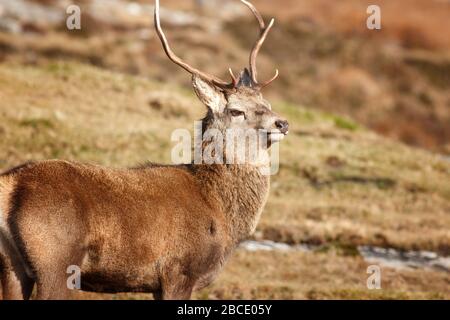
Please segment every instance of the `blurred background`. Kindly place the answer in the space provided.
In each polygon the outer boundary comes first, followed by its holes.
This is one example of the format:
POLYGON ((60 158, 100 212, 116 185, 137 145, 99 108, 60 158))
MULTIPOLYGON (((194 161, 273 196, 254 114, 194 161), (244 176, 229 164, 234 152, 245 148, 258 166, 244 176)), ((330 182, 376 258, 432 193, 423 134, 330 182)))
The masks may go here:
MULTIPOLYGON (((450 123, 450 0, 276 0, 252 0, 266 18, 275 17, 276 23, 260 54, 258 62, 261 78, 270 77, 278 67, 281 77, 263 92, 277 110, 288 118, 293 128, 291 136, 282 144, 280 173, 273 178, 272 193, 255 237, 240 249, 214 285, 197 294, 198 299, 246 298, 285 299, 371 298, 392 299, 424 298, 450 299, 450 123), (372 264, 382 266, 382 290, 367 289, 367 267, 372 264), (372 4, 380 5, 382 30, 367 30, 367 7, 372 4)), ((29 159, 59 158, 113 165, 130 166, 147 160, 170 162, 170 131, 179 127, 192 129, 193 122, 205 113, 191 91, 189 76, 166 58, 153 27, 153 2, 149 0, 0 0, 0 170, 29 159), (75 3, 81 7, 81 30, 66 29, 67 7, 75 3)), ((236 73, 247 65, 248 55, 257 35, 257 23, 246 7, 236 0, 161 0, 163 27, 175 52, 198 68, 224 78, 230 66, 236 73)), ((144 295, 99 295, 79 294, 84 298, 148 298, 144 295)))

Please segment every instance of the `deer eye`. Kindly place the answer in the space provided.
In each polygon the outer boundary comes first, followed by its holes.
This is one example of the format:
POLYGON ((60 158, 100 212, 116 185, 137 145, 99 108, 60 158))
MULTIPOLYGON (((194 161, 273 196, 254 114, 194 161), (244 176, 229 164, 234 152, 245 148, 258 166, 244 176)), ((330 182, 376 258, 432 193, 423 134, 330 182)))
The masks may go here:
POLYGON ((243 111, 232 109, 231 111, 230 109, 230 113, 233 117, 237 117, 244 116, 245 118, 245 113, 243 111))

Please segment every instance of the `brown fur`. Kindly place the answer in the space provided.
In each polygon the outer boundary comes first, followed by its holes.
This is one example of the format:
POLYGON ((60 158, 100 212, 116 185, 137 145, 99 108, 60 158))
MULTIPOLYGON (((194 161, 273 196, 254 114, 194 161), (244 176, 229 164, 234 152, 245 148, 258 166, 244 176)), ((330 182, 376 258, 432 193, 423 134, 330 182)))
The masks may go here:
POLYGON ((252 231, 265 201, 268 189, 268 179, 260 177, 250 168, 233 166, 163 167, 118 170, 61 161, 46 161, 25 167, 0 178, 14 181, 16 186, 9 194, 12 205, 8 215, 8 222, 14 233, 20 252, 33 271, 33 276, 37 282, 39 298, 55 298, 66 297, 66 268, 71 265, 80 265, 83 272, 82 279, 83 289, 100 292, 140 291, 161 293, 163 298, 187 298, 193 290, 207 285, 223 264, 235 245, 252 231), (248 189, 262 192, 248 194, 248 189), (224 188, 225 184, 233 187, 224 188))

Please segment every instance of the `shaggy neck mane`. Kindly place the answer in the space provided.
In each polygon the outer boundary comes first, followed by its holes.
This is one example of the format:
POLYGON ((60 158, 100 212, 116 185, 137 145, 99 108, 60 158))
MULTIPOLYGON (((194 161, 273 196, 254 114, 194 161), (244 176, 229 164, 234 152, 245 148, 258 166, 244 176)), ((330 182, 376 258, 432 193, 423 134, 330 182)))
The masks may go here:
POLYGON ((269 176, 262 175, 257 167, 250 165, 194 165, 193 170, 203 187, 205 198, 210 199, 219 204, 221 210, 225 213, 229 226, 229 230, 233 240, 237 243, 248 238, 254 232, 269 194, 270 180, 269 176))

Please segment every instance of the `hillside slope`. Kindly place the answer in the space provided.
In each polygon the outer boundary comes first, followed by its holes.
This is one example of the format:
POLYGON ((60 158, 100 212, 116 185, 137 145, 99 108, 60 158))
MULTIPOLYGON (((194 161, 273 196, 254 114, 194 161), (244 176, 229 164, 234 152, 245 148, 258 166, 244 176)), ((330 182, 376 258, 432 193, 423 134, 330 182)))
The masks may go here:
MULTIPOLYGON (((384 279, 389 290, 372 294, 365 289, 365 263, 354 248, 359 245, 373 245, 400 249, 429 250, 450 255, 450 162, 442 157, 385 139, 342 117, 310 110, 274 100, 274 109, 289 119, 292 127, 291 134, 282 144, 280 173, 273 177, 271 195, 255 237, 294 244, 299 243, 317 245, 321 249, 316 253, 248 253, 239 251, 215 286, 198 294, 198 298, 349 298, 358 296, 388 298, 450 298, 445 288, 450 284, 449 274, 430 271, 394 271, 387 268, 384 279), (248 286, 241 287, 244 277, 248 286)), ((194 94, 174 86, 152 82, 146 79, 115 73, 76 63, 49 63, 42 67, 27 67, 11 64, 0 65, 0 170, 28 160, 62 158, 114 166, 132 166, 147 161, 170 163, 171 133, 176 128, 193 129, 193 121, 201 117, 205 110, 194 98, 194 94)), ((142 296, 120 295, 116 297, 137 298, 142 296)))
MULTIPOLYGON (((267 19, 275 16, 276 24, 262 50, 258 62, 261 78, 271 77, 275 68, 280 70, 280 79, 267 89, 267 95, 320 110, 347 115, 382 135, 416 146, 450 155, 450 42, 449 29, 450 3, 445 1, 401 0, 394 1, 382 0, 377 1, 382 11, 382 30, 370 30, 366 28, 367 8, 372 2, 368 0, 304 0, 300 1, 288 0, 269 1, 255 0, 255 4, 267 19)), ((49 0, 0 0, 0 61, 8 61, 38 64, 43 61, 58 59, 88 63, 110 70, 143 75, 182 85, 187 85, 186 77, 166 57, 153 27, 153 0, 118 0, 113 2, 98 0, 75 0, 71 2, 80 4, 82 13, 82 31, 68 31, 65 23, 66 7, 65 1, 49 0)), ((228 77, 227 72, 229 66, 236 72, 247 64, 249 51, 257 33, 255 20, 245 7, 236 0, 208 0, 202 11, 195 5, 196 1, 163 0, 163 25, 175 52, 191 64, 218 76, 228 77)))

